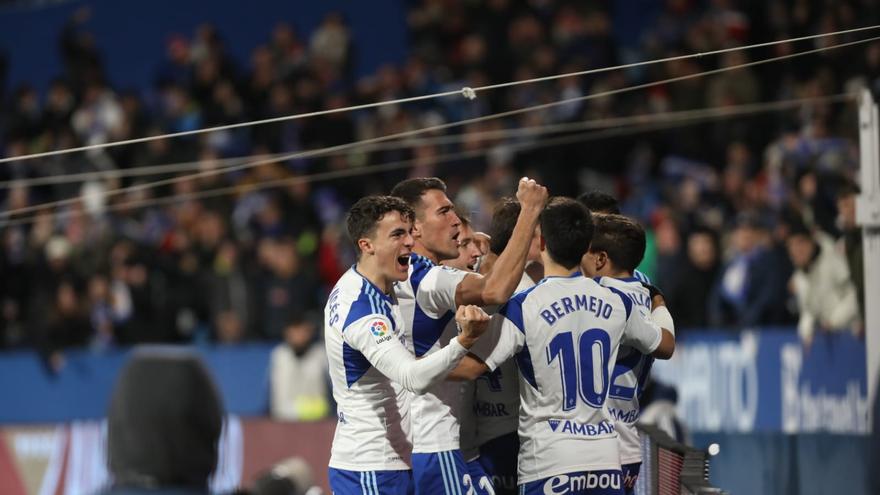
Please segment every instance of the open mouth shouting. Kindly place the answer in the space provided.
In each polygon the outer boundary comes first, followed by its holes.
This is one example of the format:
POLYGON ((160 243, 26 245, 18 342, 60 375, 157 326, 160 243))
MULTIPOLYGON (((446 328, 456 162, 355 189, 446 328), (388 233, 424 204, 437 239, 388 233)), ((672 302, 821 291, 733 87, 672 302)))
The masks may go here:
POLYGON ((398 270, 405 272, 408 271, 410 259, 410 253, 409 252, 401 255, 396 258, 397 266, 398 270))

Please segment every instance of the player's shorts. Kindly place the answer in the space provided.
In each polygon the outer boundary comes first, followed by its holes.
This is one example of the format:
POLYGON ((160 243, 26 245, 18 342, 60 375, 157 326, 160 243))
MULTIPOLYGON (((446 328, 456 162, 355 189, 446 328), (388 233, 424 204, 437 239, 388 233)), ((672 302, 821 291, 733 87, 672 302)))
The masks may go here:
POLYGON ((468 469, 460 450, 432 453, 412 453, 413 478, 415 490, 415 495, 458 495, 467 493, 467 486, 465 486, 465 478, 468 474, 468 469))
POLYGON ((353 471, 329 468, 329 481, 331 492, 335 495, 412 495, 412 472, 408 470, 382 471, 353 471))
POLYGON ((520 485, 520 495, 564 494, 569 495, 624 495, 621 470, 603 470, 601 471, 585 471, 569 473, 533 481, 520 485))
POLYGON ((469 488, 466 494, 487 495, 494 495, 497 493, 494 488, 491 477, 485 471, 478 458, 467 463, 469 479, 465 479, 465 485, 472 487, 473 491, 469 488))
POLYGON ((497 495, 509 494, 513 495, 517 494, 517 461, 519 450, 519 438, 517 432, 511 432, 486 442, 480 448, 480 455, 479 460, 485 471, 490 476, 497 495))
POLYGON ((635 463, 622 465, 622 479, 625 495, 631 495, 635 493, 635 487, 640 472, 641 462, 635 463))

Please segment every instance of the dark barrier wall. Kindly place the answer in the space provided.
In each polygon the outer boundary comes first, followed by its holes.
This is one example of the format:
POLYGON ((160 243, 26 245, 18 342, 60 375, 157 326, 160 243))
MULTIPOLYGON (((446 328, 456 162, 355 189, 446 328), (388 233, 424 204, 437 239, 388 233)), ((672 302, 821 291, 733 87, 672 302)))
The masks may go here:
POLYGON ((227 42, 227 49, 243 70, 248 68, 252 49, 267 41, 277 22, 288 22, 299 34, 301 41, 308 44, 308 37, 328 12, 337 11, 343 13, 357 42, 355 76, 371 73, 383 63, 401 63, 407 55, 407 37, 404 2, 392 0, 373 0, 366 2, 335 0, 310 1, 294 0, 227 1, 185 0, 121 1, 113 0, 93 0, 89 1, 72 1, 38 7, 5 7, 0 10, 0 49, 9 59, 11 88, 26 80, 39 89, 44 90, 52 78, 63 73, 57 41, 62 28, 76 9, 85 5, 91 6, 92 16, 84 28, 96 37, 112 87, 144 90, 152 85, 158 64, 165 58, 166 41, 171 34, 182 34, 189 38, 200 24, 208 22, 214 24, 227 42))
POLYGON ((711 458, 710 480, 714 486, 720 487, 732 494, 779 494, 819 495, 832 494, 868 495, 867 478, 869 466, 868 446, 870 437, 855 435, 812 434, 789 435, 777 433, 758 433, 746 434, 724 433, 707 433, 693 435, 694 446, 705 448, 713 442, 720 446, 719 454, 711 458))

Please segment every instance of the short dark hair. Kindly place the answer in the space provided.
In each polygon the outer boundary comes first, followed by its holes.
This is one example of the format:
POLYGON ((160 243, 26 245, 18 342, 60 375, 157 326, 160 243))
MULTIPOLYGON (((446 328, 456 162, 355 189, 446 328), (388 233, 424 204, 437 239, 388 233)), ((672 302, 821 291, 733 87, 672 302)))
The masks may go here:
POLYGON ((619 201, 613 196, 605 192, 597 190, 592 190, 578 195, 577 200, 583 204, 589 210, 594 213, 620 214, 619 201))
POLYGON ((464 211, 463 207, 456 205, 454 209, 455 214, 457 215, 461 222, 461 227, 470 227, 472 224, 471 219, 468 213, 464 211))
POLYGON ((347 229, 349 237, 354 245, 359 260, 360 257, 360 249, 357 244, 359 239, 372 236, 375 232, 379 221, 388 213, 394 211, 400 212, 401 216, 406 220, 413 221, 414 217, 413 209, 400 198, 389 196, 380 196, 375 195, 363 197, 350 208, 346 218, 347 229))
POLYGON ((413 178, 404 180, 396 184, 391 191, 391 195, 401 199, 414 209, 418 209, 421 205, 421 197, 427 190, 439 190, 445 193, 447 189, 445 183, 440 179, 435 177, 423 178, 413 178))
POLYGON ((541 234, 545 241, 546 248, 552 260, 568 269, 574 268, 579 265, 583 256, 587 251, 591 243, 593 232, 593 224, 590 211, 582 204, 574 199, 563 197, 553 197, 540 215, 539 221, 541 228, 541 234))
POLYGON ((506 247, 511 237, 519 215, 521 210, 521 205, 514 197, 503 197, 497 204, 494 210, 489 230, 490 240, 490 251, 495 254, 501 254, 506 247))
POLYGON ((633 272, 643 259, 646 247, 646 237, 644 228, 633 220, 623 215, 611 214, 598 214, 593 216, 594 230, 590 252, 605 251, 616 268, 633 272))

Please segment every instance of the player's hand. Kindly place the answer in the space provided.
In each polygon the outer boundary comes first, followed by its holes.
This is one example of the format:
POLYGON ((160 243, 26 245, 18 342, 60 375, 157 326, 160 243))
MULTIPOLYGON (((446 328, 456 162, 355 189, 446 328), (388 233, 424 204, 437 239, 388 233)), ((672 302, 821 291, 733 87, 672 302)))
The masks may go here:
POLYGON ((479 250, 480 252, 480 256, 485 256, 489 251, 491 236, 483 232, 474 232, 473 241, 479 250))
POLYGON ((548 192, 546 187, 539 185, 535 180, 524 177, 520 179, 516 196, 517 200, 519 201, 523 211, 528 211, 540 213, 546 204, 548 199, 548 192))
POLYGON ((488 314, 479 307, 474 305, 462 305, 457 308, 455 319, 460 330, 459 341, 463 346, 467 348, 471 347, 482 334, 488 329, 490 318, 488 314))
POLYGON ((650 295, 652 303, 652 309, 661 306, 665 306, 665 299, 664 295, 660 289, 654 285, 643 282, 642 281, 642 285, 649 290, 650 295))

